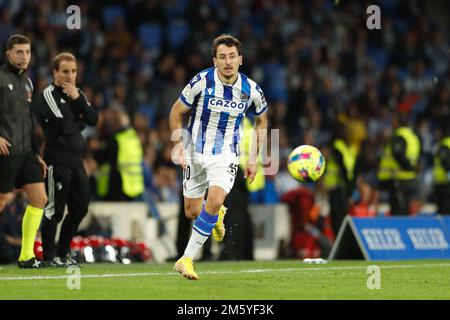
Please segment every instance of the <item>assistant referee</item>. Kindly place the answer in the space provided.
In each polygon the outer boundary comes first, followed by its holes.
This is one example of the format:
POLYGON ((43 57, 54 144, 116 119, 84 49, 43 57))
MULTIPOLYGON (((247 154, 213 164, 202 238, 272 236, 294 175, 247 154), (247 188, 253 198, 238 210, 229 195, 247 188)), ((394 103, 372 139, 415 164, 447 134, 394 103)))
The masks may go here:
POLYGON ((19 268, 40 268, 44 265, 34 257, 34 240, 42 218, 44 207, 47 201, 43 180, 46 174, 47 167, 44 161, 40 158, 37 144, 33 138, 34 134, 32 114, 30 107, 33 90, 32 81, 25 75, 31 58, 31 46, 30 41, 25 35, 11 35, 7 41, 6 48, 7 63, 0 68, 0 213, 5 208, 9 193, 15 188, 22 188, 27 194, 30 203, 26 208, 22 223, 22 237, 21 250, 18 263, 19 268))

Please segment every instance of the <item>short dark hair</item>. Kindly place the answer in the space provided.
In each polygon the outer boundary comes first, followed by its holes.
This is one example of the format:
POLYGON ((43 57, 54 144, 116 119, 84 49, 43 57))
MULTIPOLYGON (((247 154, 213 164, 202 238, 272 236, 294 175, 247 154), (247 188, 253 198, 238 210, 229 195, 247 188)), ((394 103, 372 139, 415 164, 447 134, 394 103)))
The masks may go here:
POLYGON ((29 44, 31 43, 29 39, 26 36, 18 34, 14 34, 9 37, 6 44, 6 50, 8 50, 12 49, 14 45, 19 44, 29 44))
POLYGON ((76 63, 76 57, 71 53, 67 52, 64 52, 57 54, 53 60, 52 66, 53 64, 53 70, 58 70, 60 65, 61 61, 75 61, 76 63))
POLYGON ((241 43, 238 39, 234 37, 229 34, 223 34, 216 38, 215 38, 212 44, 212 55, 215 59, 216 55, 218 46, 222 44, 226 45, 228 47, 236 47, 237 50, 239 55, 241 55, 242 44, 241 43))

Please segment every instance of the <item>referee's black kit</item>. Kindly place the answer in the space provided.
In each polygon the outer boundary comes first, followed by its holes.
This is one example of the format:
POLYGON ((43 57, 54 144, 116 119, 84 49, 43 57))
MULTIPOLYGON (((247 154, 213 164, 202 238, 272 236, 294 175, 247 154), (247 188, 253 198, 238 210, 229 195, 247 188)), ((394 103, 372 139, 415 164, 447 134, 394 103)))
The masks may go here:
POLYGON ((0 67, 0 136, 8 141, 12 145, 9 148, 9 155, 0 155, 0 193, 7 193, 12 191, 14 187, 19 188, 26 184, 33 183, 42 182, 43 180, 41 169, 36 157, 38 153, 38 147, 33 134, 34 129, 32 115, 30 107, 33 90, 33 84, 24 72, 20 73, 20 70, 8 62, 8 63, 0 67))

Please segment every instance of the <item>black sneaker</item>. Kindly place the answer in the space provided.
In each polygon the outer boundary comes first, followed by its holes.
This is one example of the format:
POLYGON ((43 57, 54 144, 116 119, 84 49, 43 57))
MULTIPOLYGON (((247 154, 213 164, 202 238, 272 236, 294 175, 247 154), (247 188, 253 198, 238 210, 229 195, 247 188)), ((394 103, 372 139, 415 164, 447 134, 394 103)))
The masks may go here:
POLYGON ((53 259, 44 261, 46 265, 46 266, 56 268, 61 268, 66 267, 66 264, 58 257, 54 257, 53 259))
POLYGON ((46 267, 45 263, 41 262, 43 261, 38 260, 35 258, 31 258, 31 259, 23 261, 18 261, 18 267, 22 269, 41 269, 46 267))
POLYGON ((70 253, 66 256, 67 257, 61 259, 62 262, 65 263, 65 266, 78 266, 79 268, 79 264, 78 263, 70 253))

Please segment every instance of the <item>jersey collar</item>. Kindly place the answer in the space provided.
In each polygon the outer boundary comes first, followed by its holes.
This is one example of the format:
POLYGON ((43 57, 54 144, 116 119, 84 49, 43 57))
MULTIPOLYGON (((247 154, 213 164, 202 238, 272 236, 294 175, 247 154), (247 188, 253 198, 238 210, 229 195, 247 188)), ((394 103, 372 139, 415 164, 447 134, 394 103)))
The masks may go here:
POLYGON ((237 76, 236 81, 232 84, 227 84, 223 83, 219 76, 218 72, 218 68, 216 66, 214 71, 215 75, 222 85, 227 86, 232 86, 232 87, 236 85, 236 84, 240 82, 241 78, 241 75, 238 71, 238 78, 237 76))

